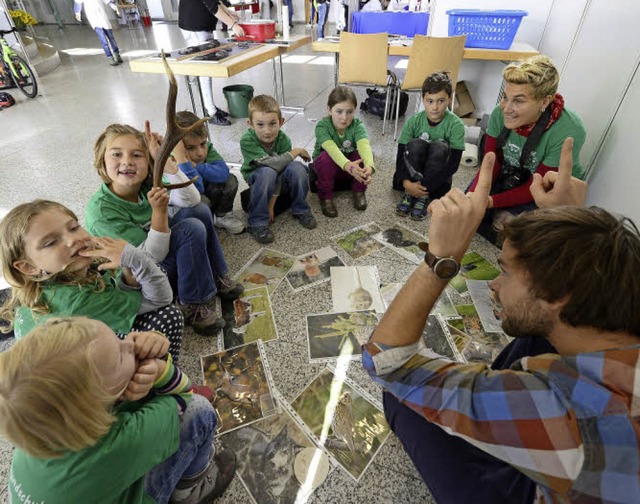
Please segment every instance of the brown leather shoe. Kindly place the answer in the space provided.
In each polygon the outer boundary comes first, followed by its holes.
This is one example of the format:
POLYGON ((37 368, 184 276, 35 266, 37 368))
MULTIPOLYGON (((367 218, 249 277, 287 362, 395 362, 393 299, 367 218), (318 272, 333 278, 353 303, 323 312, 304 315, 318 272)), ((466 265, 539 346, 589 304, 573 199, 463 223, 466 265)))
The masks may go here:
POLYGON ((355 209, 362 211, 366 209, 367 207, 367 202, 366 197, 364 192, 354 192, 353 195, 353 204, 355 209))
MULTIPOLYGON (((324 215, 330 218, 334 218, 338 216, 338 211, 332 198, 327 200, 320 200, 321 209, 323 214, 324 215)), ((366 208, 366 202, 365 205, 366 208)))

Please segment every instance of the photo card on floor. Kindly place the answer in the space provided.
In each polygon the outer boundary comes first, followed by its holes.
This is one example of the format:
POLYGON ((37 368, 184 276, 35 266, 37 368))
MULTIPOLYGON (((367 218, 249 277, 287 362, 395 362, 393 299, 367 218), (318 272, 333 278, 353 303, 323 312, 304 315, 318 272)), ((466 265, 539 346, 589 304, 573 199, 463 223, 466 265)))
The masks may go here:
POLYGON ((483 280, 467 280, 467 284, 470 295, 479 317, 485 332, 494 333, 503 333, 501 320, 498 315, 501 307, 499 301, 495 298, 497 297, 489 287, 489 281, 483 280))
POLYGON ((375 221, 361 226, 357 227, 339 235, 333 237, 332 240, 336 242, 338 246, 344 250, 354 259, 360 258, 384 248, 383 244, 372 237, 383 230, 375 221))
POLYGON ((445 320, 438 315, 430 314, 427 319, 427 322, 423 331, 422 339, 427 349, 431 350, 439 355, 451 360, 460 360, 456 351, 454 350, 455 346, 446 324, 445 320))
POLYGON ((325 368, 291 403, 291 407, 312 434, 316 443, 355 480, 359 480, 389 435, 390 430, 383 413, 378 406, 374 405, 374 400, 352 382, 329 368, 325 368))
POLYGON ((265 357, 262 341, 258 341, 228 350, 201 357, 201 365, 203 376, 203 383, 213 391, 212 403, 218 418, 217 433, 221 434, 252 423, 277 413, 277 408, 272 392, 273 387, 270 371, 265 357))
POLYGON ((502 350, 509 343, 510 339, 503 333, 489 333, 484 331, 478 314, 474 305, 461 305, 455 306, 462 319, 451 319, 447 321, 449 325, 468 337, 466 345, 461 352, 465 361, 470 362, 482 362, 487 364, 491 364, 502 350))
POLYGON ((378 241, 388 247, 415 264, 420 264, 423 260, 424 256, 424 252, 418 247, 418 243, 426 240, 426 236, 422 236, 414 231, 400 224, 395 225, 387 228, 373 236, 378 241))
POLYGON ((274 388, 274 395, 282 409, 278 414, 225 434, 219 438, 223 446, 235 452, 237 463, 237 474, 243 484, 256 504, 305 504, 314 490, 324 482, 332 467, 326 454, 320 449, 316 447, 310 436, 292 413, 289 406, 274 388))
POLYGON ((497 277, 501 272, 481 255, 475 252, 469 252, 462 257, 460 272, 450 281, 449 285, 455 289, 459 294, 464 296, 468 295, 468 289, 466 280, 485 280, 490 281, 497 277))
MULTIPOLYGON (((430 313, 436 315, 441 315, 444 319, 453 318, 460 318, 448 293, 448 288, 443 291, 430 313)), ((404 283, 390 283, 388 284, 383 284, 380 288, 380 292, 384 302, 386 311, 395 297, 401 289, 404 283)))
POLYGON ((361 311, 357 312, 351 312, 320 314, 311 314, 306 316, 307 336, 310 362, 314 363, 319 362, 333 361, 342 356, 352 356, 357 359, 361 354, 361 345, 367 342, 371 334, 378 323, 378 319, 374 311, 361 311))
POLYGON ((377 266, 345 266, 343 267, 331 267, 331 278, 333 309, 334 312, 346 312, 353 311, 374 310, 378 313, 384 313, 384 304, 379 290, 380 280, 377 266))
POLYGON ((219 339, 219 350, 231 348, 253 342, 259 339, 265 342, 278 338, 268 288, 264 286, 244 291, 237 299, 222 302, 222 315, 225 320, 226 324, 222 331, 223 337, 219 339))
POLYGON ((246 290, 261 286, 267 286, 271 295, 285 277, 293 265, 295 260, 293 256, 267 248, 261 248, 236 275, 235 279, 244 286, 246 290))
POLYGON ((328 246, 309 253, 298 256, 294 260, 294 265, 286 276, 288 282, 292 289, 296 292, 307 288, 316 285, 329 281, 330 277, 330 268, 333 266, 345 266, 344 262, 339 258, 336 252, 332 248, 328 246))

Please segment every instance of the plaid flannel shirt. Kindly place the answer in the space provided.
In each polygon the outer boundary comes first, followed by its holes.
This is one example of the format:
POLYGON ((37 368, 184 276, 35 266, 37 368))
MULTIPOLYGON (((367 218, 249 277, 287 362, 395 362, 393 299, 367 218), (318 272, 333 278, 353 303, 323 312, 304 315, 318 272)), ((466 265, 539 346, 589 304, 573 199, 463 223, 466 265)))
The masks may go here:
POLYGON ((414 411, 440 426, 447 432, 512 465, 538 484, 537 501, 548 503, 640 503, 640 345, 572 356, 549 354, 520 359, 508 370, 495 371, 482 364, 462 364, 449 361, 427 350, 417 351, 417 344, 400 347, 369 343, 363 346, 362 363, 372 378, 414 411))

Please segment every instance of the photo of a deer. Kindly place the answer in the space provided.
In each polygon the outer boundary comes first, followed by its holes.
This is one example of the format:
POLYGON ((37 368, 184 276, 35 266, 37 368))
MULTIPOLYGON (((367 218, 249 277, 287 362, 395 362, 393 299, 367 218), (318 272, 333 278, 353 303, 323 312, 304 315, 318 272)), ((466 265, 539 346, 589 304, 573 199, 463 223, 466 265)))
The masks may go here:
POLYGON ((185 128, 179 126, 176 121, 177 82, 174 74, 167 62, 164 50, 161 54, 164 66, 169 79, 169 92, 167 100, 166 117, 166 131, 164 136, 154 163, 153 176, 153 187, 164 187, 168 189, 175 189, 188 186, 196 180, 197 176, 189 181, 176 184, 163 184, 162 179, 165 164, 169 158, 174 148, 184 137, 187 133, 205 123, 208 118, 202 118, 194 124, 185 128))

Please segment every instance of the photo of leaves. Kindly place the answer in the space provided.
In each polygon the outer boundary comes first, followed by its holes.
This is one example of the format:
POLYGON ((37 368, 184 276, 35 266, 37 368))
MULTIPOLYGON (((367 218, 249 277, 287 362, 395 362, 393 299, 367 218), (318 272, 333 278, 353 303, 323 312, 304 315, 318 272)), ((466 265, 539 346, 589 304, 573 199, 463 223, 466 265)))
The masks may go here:
POLYGON ((222 315, 226 323, 223 329, 223 348, 228 349, 261 339, 264 343, 278 337, 271 305, 268 288, 264 286, 244 291, 237 299, 230 301, 223 301, 222 306, 222 315))
POLYGON ((388 247, 415 264, 419 264, 423 261, 424 253, 418 246, 419 242, 426 241, 424 237, 404 226, 400 224, 394 225, 373 236, 376 240, 388 247))
POLYGON ((373 330, 378 323, 378 319, 374 311, 362 311, 358 312, 350 312, 307 315, 306 320, 310 362, 321 362, 335 359, 342 355, 360 356, 361 352, 361 347, 369 338, 373 330))
POLYGON ((373 235, 382 231, 382 228, 377 224, 372 222, 365 225, 357 227, 353 229, 332 238, 337 244, 341 248, 347 252, 354 260, 365 256, 383 248, 383 244, 373 238, 373 235))
POLYGON ((241 283, 247 290, 261 286, 267 286, 271 295, 284 279, 286 275, 294 264, 295 258, 286 254, 266 248, 261 248, 254 256, 238 273, 235 278, 237 282, 241 283))
POLYGON ((343 267, 331 267, 331 279, 333 310, 335 312, 361 311, 370 309, 382 314, 385 310, 384 305, 379 289, 380 279, 377 266, 347 266, 343 267))
POLYGON ((357 390, 343 379, 338 379, 330 369, 324 369, 302 392, 290 405, 315 437, 318 445, 323 446, 348 474, 358 481, 389 435, 390 430, 384 418, 384 414, 357 390))
POLYGON ((500 274, 499 270, 482 256, 475 252, 471 252, 464 255, 461 262, 460 272, 450 281, 449 285, 455 289, 461 295, 468 295, 467 279, 476 280, 492 280, 500 274))
POLYGON ((211 401, 218 416, 218 435, 267 417, 277 412, 276 406, 271 390, 271 382, 268 367, 263 352, 261 340, 243 346, 201 357, 201 364, 204 384, 213 390, 213 396, 211 401))
POLYGON ((324 247, 324 248, 296 257, 294 261, 294 265, 286 276, 287 280, 294 291, 298 291, 330 280, 330 268, 333 266, 345 266, 344 262, 340 259, 335 251, 330 247, 324 247))
POLYGON ((308 500, 314 489, 323 482, 331 468, 327 456, 319 450, 290 413, 286 407, 278 414, 228 433, 220 437, 223 446, 234 451, 237 462, 237 474, 256 504, 302 504, 308 500), (306 457, 309 451, 317 457, 322 457, 322 464, 318 464, 316 473, 318 481, 299 481, 296 472, 296 466, 304 465, 306 457))
POLYGON ((459 360, 454 349, 454 344, 452 339, 446 326, 446 322, 436 315, 430 314, 427 319, 427 322, 423 331, 423 340, 426 347, 436 353, 451 360, 459 360))
POLYGON ((500 308, 500 304, 492 290, 489 287, 489 281, 479 280, 467 280, 468 289, 474 305, 480 318, 484 331, 492 333, 503 333, 501 321, 498 315, 500 308))
POLYGON ((488 333, 483 330, 479 317, 474 305, 461 305, 455 306, 462 319, 451 319, 447 321, 449 325, 465 335, 469 338, 465 347, 461 352, 465 361, 470 362, 482 362, 491 364, 510 340, 504 333, 488 333))

